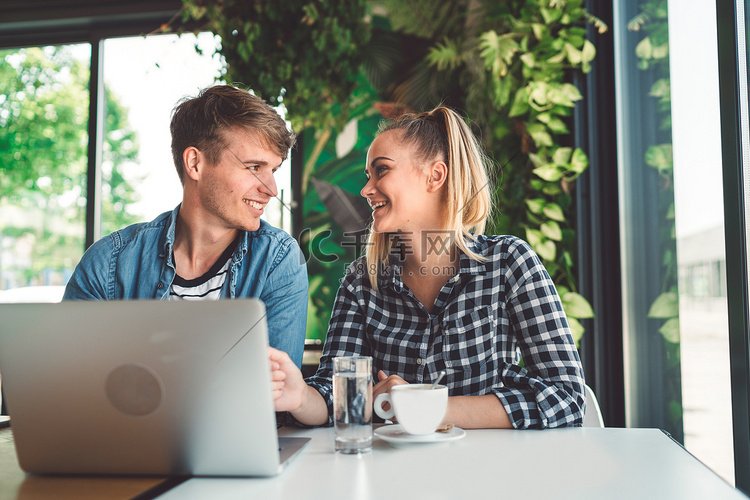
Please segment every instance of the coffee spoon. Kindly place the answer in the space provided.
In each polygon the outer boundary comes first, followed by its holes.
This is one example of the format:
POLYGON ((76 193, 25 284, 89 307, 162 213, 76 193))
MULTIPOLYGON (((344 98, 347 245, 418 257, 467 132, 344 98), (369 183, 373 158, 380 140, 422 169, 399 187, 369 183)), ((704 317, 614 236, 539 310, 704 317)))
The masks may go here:
POLYGON ((441 371, 437 377, 437 379, 435 380, 430 388, 431 389, 435 389, 439 383, 446 374, 445 370, 441 371))

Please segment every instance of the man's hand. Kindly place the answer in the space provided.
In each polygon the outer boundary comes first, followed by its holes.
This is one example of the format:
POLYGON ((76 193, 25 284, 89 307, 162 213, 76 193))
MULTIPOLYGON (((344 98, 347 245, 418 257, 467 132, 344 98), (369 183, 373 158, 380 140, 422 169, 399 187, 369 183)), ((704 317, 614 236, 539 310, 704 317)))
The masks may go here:
POLYGON ((293 411, 300 408, 307 386, 302 376, 301 372, 290 358, 285 352, 269 347, 268 351, 271 373, 272 392, 276 411, 293 411))

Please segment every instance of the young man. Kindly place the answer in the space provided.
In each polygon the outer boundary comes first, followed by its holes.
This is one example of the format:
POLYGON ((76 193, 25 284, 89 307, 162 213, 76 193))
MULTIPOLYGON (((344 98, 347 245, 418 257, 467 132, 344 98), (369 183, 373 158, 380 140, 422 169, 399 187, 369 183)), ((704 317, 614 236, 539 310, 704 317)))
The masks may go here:
POLYGON ((221 85, 204 89, 197 97, 184 100, 175 107, 170 125, 174 163, 183 186, 183 202, 172 211, 164 213, 151 222, 131 225, 99 240, 87 250, 74 272, 65 290, 64 300, 159 299, 163 300, 256 297, 266 304, 270 345, 287 353, 299 367, 303 355, 308 296, 308 283, 305 263, 297 243, 289 235, 260 219, 264 208, 277 191, 273 175, 287 155, 295 138, 277 113, 261 99, 235 87, 221 85))

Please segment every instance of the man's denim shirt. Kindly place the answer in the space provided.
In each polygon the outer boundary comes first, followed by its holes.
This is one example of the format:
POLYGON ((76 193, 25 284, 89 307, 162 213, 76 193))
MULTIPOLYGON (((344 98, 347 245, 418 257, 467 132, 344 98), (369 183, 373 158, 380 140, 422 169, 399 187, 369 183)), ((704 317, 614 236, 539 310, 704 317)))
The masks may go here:
MULTIPOLYGON (((262 220, 258 231, 241 233, 238 246, 232 257, 230 272, 221 291, 221 298, 250 297, 257 298, 265 302, 270 345, 288 353, 297 366, 301 366, 306 328, 308 297, 308 281, 305 261, 295 239, 262 220)), ((86 251, 66 287, 63 300, 168 299, 172 283, 176 275, 172 251, 177 217, 180 205, 172 211, 163 213, 151 222, 131 225, 99 240, 86 251)))

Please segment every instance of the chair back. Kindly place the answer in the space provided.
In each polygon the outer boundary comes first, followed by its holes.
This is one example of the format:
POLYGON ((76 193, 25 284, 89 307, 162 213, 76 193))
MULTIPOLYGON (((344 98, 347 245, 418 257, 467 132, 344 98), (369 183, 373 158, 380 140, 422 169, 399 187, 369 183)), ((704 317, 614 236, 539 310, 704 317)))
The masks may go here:
POLYGON ((583 423, 583 427, 604 427, 603 419, 599 404, 592 388, 585 384, 586 392, 586 408, 583 423))

